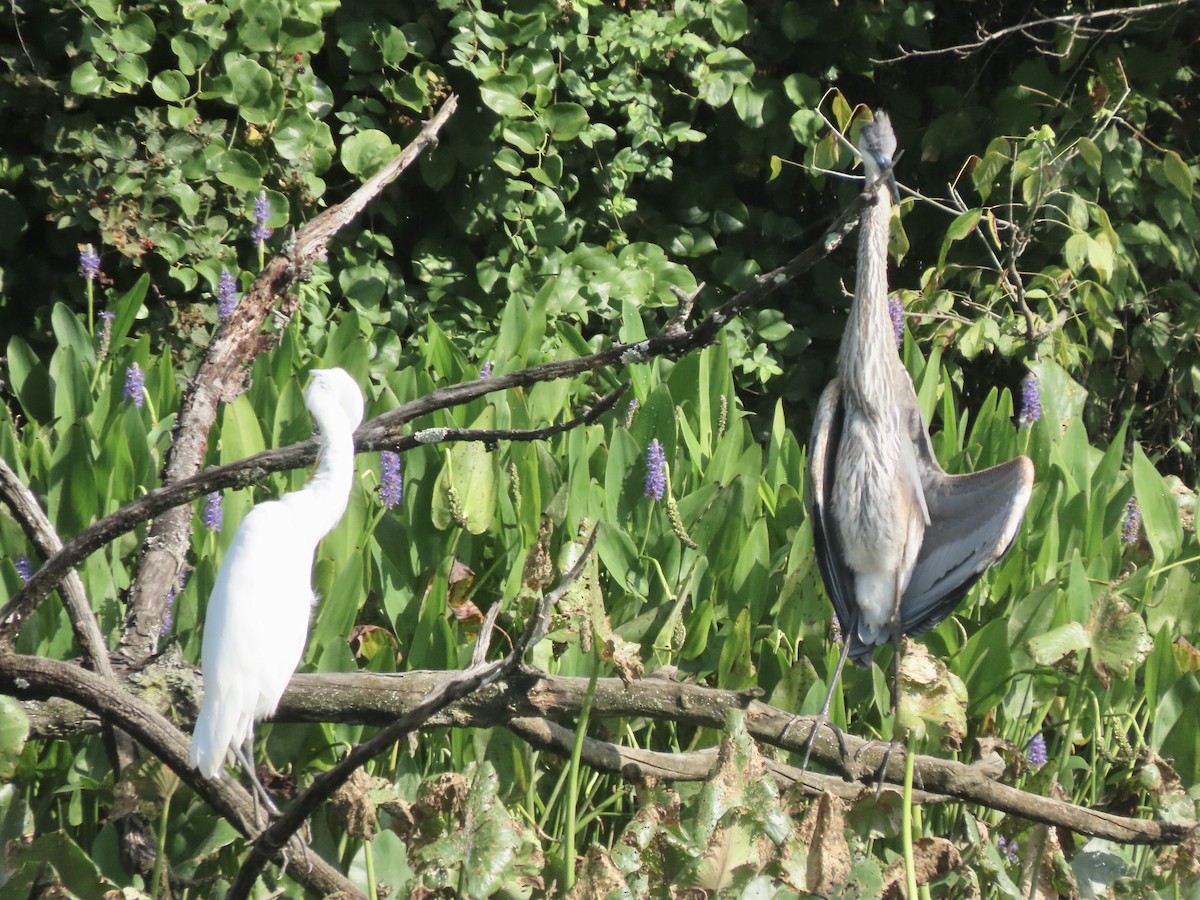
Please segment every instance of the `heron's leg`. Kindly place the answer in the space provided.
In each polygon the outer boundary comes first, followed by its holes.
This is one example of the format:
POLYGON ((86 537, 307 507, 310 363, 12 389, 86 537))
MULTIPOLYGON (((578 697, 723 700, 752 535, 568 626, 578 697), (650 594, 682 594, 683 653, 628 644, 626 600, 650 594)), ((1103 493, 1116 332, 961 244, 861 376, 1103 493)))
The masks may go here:
MULTIPOLYGON (((254 788, 252 794, 255 798, 256 802, 261 799, 268 815, 272 817, 278 817, 281 813, 257 777, 256 769, 253 759, 253 737, 251 733, 243 746, 234 746, 233 751, 235 757, 249 778, 254 788)), ((257 808, 254 815, 257 822, 257 808)))
MULTIPOLYGON (((838 687, 841 675, 848 656, 853 635, 846 635, 844 640, 842 649, 825 699, 821 710, 811 729, 805 745, 805 751, 800 771, 806 771, 817 732, 824 725, 828 724, 838 743, 841 757, 844 761, 849 756, 844 737, 841 730, 831 725, 828 720, 828 714, 834 693, 838 687)), ((793 717, 785 727, 781 735, 782 740, 798 717, 793 717)))
POLYGON ((901 748, 903 753, 903 746, 896 736, 896 731, 899 709, 902 659, 904 638, 900 626, 898 610, 892 624, 892 640, 894 651, 893 679, 891 689, 891 710, 893 717, 892 737, 885 751, 883 759, 878 771, 878 780, 876 786, 876 798, 881 792, 886 776, 891 757, 897 748, 901 748))

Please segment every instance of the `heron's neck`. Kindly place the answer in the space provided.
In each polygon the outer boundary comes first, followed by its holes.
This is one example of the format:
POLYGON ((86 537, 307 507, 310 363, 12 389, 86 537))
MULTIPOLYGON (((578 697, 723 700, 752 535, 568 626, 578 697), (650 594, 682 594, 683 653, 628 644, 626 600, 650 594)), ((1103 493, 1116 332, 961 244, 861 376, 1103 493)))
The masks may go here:
POLYGON ((318 419, 317 424, 320 430, 318 464, 314 475, 301 491, 294 495, 303 507, 298 513, 305 517, 305 525, 317 542, 335 527, 345 512, 354 476, 354 445, 353 438, 345 418, 335 411, 328 414, 324 420, 318 419), (330 421, 336 417, 338 421, 330 421))
POLYGON ((843 392, 848 391, 861 406, 891 406, 892 370, 898 362, 893 326, 888 308, 887 256, 891 201, 884 185, 874 187, 874 200, 864 212, 860 227, 855 292, 848 321, 839 351, 839 370, 843 392))

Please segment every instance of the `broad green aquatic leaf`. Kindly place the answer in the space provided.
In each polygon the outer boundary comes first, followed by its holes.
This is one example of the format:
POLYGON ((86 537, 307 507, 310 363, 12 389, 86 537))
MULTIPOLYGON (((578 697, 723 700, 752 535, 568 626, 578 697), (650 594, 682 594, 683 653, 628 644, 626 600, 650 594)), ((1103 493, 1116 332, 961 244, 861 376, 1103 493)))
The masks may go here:
POLYGON ((1055 665, 1071 654, 1080 652, 1090 647, 1090 638, 1084 626, 1077 622, 1071 622, 1030 639, 1027 643, 1027 649, 1036 664, 1051 666, 1055 665))
POLYGON ((0 784, 9 781, 13 776, 29 733, 29 720, 20 703, 13 697, 0 695, 0 784))
POLYGON ((1155 558, 1160 564, 1171 561, 1182 546, 1183 537, 1178 508, 1164 480, 1147 457, 1139 444, 1134 444, 1132 465, 1135 493, 1141 510, 1145 532, 1155 558))
MULTIPOLYGON (((482 441, 470 441, 456 443, 445 455, 445 462, 434 486, 434 502, 430 511, 433 524, 442 531, 454 524, 464 528, 473 534, 484 534, 491 527, 496 511, 499 479, 496 457, 482 441)), ((495 428, 496 408, 490 404, 469 427, 486 430, 495 428)))
POLYGON ((1144 620, 1123 601, 1111 593, 1105 592, 1097 599, 1089 627, 1095 663, 1106 677, 1128 678, 1134 669, 1141 665, 1153 648, 1144 620))

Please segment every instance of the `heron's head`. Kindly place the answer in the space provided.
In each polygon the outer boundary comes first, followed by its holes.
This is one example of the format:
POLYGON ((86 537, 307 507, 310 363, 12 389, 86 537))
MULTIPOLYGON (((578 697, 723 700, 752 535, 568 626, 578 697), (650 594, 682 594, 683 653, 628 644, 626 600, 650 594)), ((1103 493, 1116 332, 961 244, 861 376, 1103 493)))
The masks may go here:
POLYGON ((357 429, 363 418, 364 412, 364 400, 362 392, 355 380, 343 369, 339 368, 311 370, 311 382, 305 394, 305 404, 315 418, 320 419, 328 409, 339 409, 349 424, 351 432, 357 429))
POLYGON ((867 184, 871 185, 886 169, 889 190, 896 201, 900 200, 898 190, 891 168, 897 146, 895 135, 886 112, 880 110, 875 113, 874 121, 866 124, 861 130, 858 148, 863 158, 867 184))

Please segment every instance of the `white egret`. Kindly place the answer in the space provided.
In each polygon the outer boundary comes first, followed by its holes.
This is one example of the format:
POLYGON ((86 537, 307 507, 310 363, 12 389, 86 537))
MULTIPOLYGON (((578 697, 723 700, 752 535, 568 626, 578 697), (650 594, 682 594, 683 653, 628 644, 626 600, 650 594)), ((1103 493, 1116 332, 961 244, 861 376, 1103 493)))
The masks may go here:
POLYGON ((315 370, 304 400, 319 431, 318 465, 312 479, 300 490, 254 507, 243 519, 223 561, 208 603, 202 646, 204 700, 194 729, 190 761, 205 777, 217 777, 230 749, 248 774, 269 808, 274 808, 254 773, 252 740, 254 723, 272 715, 303 653, 315 597, 310 578, 318 542, 337 525, 346 508, 354 474, 354 432, 363 419, 364 401, 360 388, 343 368, 315 370))

